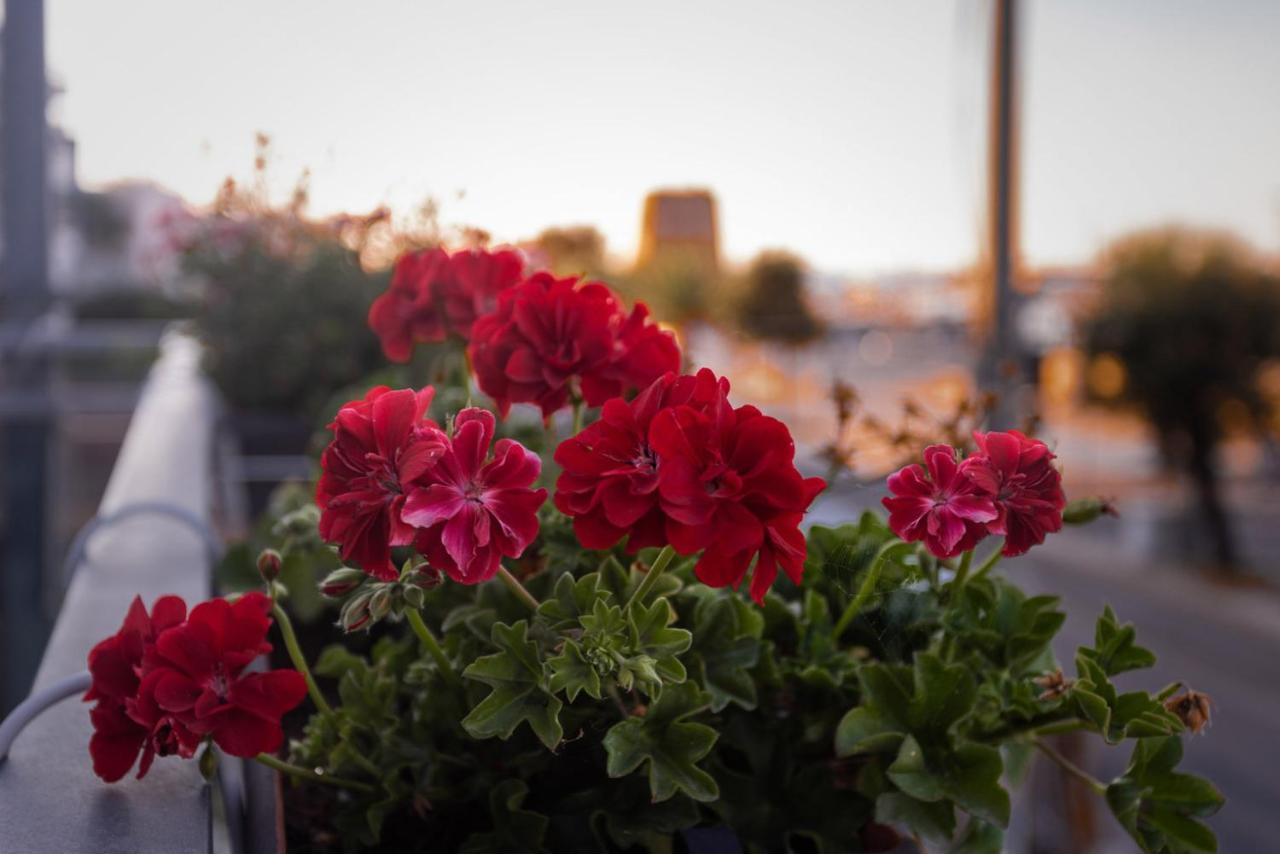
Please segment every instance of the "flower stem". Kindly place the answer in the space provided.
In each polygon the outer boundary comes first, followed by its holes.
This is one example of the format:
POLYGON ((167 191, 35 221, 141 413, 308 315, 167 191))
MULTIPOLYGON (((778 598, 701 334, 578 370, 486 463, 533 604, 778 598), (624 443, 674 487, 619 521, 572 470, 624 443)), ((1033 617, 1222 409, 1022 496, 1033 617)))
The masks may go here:
POLYGON ((572 406, 572 435, 576 436, 580 433, 582 428, 583 406, 583 402, 579 399, 575 399, 572 406))
POLYGON ((284 640, 287 652, 295 668, 304 678, 311 699, 319 711, 327 716, 331 716, 334 712, 317 686, 300 648, 290 618, 277 602, 272 604, 272 614, 276 621, 284 640))
POLYGON ((464 344, 462 352, 462 378, 466 394, 466 402, 465 406, 469 408, 473 406, 472 395, 473 370, 469 348, 464 344))
POLYGON ((1105 795, 1107 787, 1091 775, 1072 762, 1042 739, 1037 738, 1032 742, 1036 747, 1064 770, 1086 784, 1099 796, 1105 795))
POLYGON ((855 596, 846 607, 833 629, 833 639, 838 639, 848 627, 872 594, 886 562, 893 553, 907 545, 898 539, 891 539, 883 545, 874 557, 855 596))
POLYGON ((1002 548, 998 547, 981 564, 973 575, 974 580, 984 577, 988 573, 998 564, 1002 556, 1002 548))
POLYGON ((648 571, 626 603, 626 609, 629 610, 633 604, 641 603, 653 589, 661 575, 665 572, 675 555, 673 546, 667 545, 661 551, 648 571))
POLYGON ((519 580, 514 577, 510 573, 505 567, 499 566, 498 571, 498 576, 508 588, 532 610, 536 611, 540 604, 537 598, 530 593, 519 580))
POLYGON ((967 580, 973 557, 973 550, 968 550, 963 553, 957 570, 951 585, 952 595, 953 599, 963 587, 967 580))
POLYGON ((270 754, 263 753, 253 757, 259 762, 280 772, 311 782, 343 788, 361 792, 372 793, 376 791, 375 787, 366 783, 325 774, 322 769, 311 769, 286 762, 270 754))
POLYGON ((419 611, 414 608, 406 608, 405 613, 410 626, 421 642, 423 647, 434 660, 439 670, 449 684, 456 687, 461 685, 460 677, 448 659, 436 638, 424 622, 419 611))

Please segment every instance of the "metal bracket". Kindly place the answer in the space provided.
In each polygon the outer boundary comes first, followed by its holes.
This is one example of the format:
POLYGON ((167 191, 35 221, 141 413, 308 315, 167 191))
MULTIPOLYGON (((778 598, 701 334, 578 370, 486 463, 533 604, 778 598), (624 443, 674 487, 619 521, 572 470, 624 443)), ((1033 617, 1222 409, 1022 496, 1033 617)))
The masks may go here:
POLYGON ((80 528, 70 546, 60 574, 64 585, 69 583, 77 568, 84 559, 92 535, 101 528, 135 516, 150 514, 166 516, 182 523, 194 531, 204 543, 211 565, 216 565, 222 556, 223 548, 221 540, 207 523, 191 510, 176 504, 160 501, 143 501, 125 505, 107 514, 97 514, 80 528))
POLYGON ((51 706, 71 696, 85 692, 91 685, 91 675, 87 670, 64 678, 29 695, 23 702, 16 706, 0 724, 0 765, 7 759, 11 745, 27 724, 51 706))

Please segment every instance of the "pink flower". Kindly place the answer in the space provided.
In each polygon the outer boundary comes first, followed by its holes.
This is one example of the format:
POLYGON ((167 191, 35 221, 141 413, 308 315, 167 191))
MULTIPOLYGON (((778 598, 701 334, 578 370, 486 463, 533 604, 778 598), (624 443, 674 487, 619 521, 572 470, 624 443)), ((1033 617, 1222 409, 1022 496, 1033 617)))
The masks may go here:
POLYGON ((1006 537, 1002 553, 1010 557, 1024 554, 1034 545, 1042 543, 1047 533, 1061 531, 1066 503, 1059 472, 1053 465, 1054 455, 1043 442, 1026 436, 1017 431, 974 433, 980 451, 965 461, 964 474, 982 491, 992 497, 997 516, 986 525, 988 532, 1006 537))
POLYGON ((315 498, 322 512, 318 530, 326 541, 338 543, 343 560, 356 563, 366 572, 384 580, 393 580, 399 575, 390 558, 390 547, 411 544, 417 531, 400 518, 407 491, 445 451, 445 436, 425 414, 435 391, 429 386, 417 392, 407 389, 393 391, 382 385, 369 391, 364 399, 345 403, 329 426, 335 437, 321 456, 322 473, 315 498))
POLYGON ((633 553, 644 547, 667 545, 666 516, 661 509, 658 490, 658 458, 649 441, 649 428, 656 414, 667 408, 680 405, 704 407, 717 396, 718 383, 708 370, 695 377, 667 374, 654 382, 629 403, 618 397, 605 402, 600 419, 558 446, 554 458, 563 470, 556 483, 555 504, 562 512, 573 518, 575 533, 584 547, 605 550, 627 536, 627 551, 633 553))
POLYGON ((898 536, 909 542, 923 541, 931 553, 940 558, 948 558, 973 548, 987 533, 987 524, 997 518, 998 514, 990 493, 965 474, 971 463, 958 464, 954 448, 946 445, 934 445, 925 449, 924 458, 928 473, 917 464, 906 466, 888 478, 888 486, 893 495, 881 501, 890 512, 889 525, 898 536))
POLYGON ((518 557, 539 533, 537 511, 546 498, 546 489, 530 489, 542 469, 539 457, 511 439, 499 440, 490 459, 489 452, 495 429, 495 416, 484 409, 468 408, 458 414, 452 437, 444 437, 444 451, 428 474, 406 499, 401 516, 405 524, 421 528, 416 540, 417 547, 434 566, 445 570, 453 579, 465 584, 476 584, 491 578, 497 571, 501 557, 518 557))

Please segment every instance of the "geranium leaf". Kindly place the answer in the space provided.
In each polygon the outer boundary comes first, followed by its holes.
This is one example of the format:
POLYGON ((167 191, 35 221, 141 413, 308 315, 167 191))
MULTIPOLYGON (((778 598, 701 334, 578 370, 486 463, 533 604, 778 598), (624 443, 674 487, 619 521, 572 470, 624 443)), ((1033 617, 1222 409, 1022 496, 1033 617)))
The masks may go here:
POLYGON ((927 802, 913 798, 903 792, 886 792, 876 799, 876 820, 883 823, 904 826, 909 830, 935 842, 945 843, 951 839, 955 830, 955 813, 953 805, 948 801, 927 802))
POLYGON ((610 777, 623 777, 647 763, 651 796, 654 802, 663 801, 682 791, 694 800, 709 802, 719 797, 719 790, 714 778, 695 764, 710 752, 717 738, 717 732, 712 727, 684 720, 709 704, 711 698, 690 682, 667 687, 643 717, 631 717, 614 725, 606 734, 603 742, 607 753, 607 771, 610 777))
POLYGON ((711 694, 712 711, 720 711, 732 702, 745 709, 754 709, 757 701, 755 681, 751 673, 759 658, 764 620, 757 610, 735 595, 717 593, 703 597, 695 609, 693 638, 690 656, 702 685, 711 694))
POLYGON ((835 739, 835 747, 837 755, 843 757, 861 753, 887 752, 897 749, 905 736, 903 728, 898 724, 880 714, 876 709, 866 706, 860 706, 852 709, 844 716, 837 727, 835 739))
POLYGON ((472 834, 459 849, 460 854, 486 854, 490 852, 545 852, 542 844, 550 821, 548 817, 522 808, 529 789, 523 780, 507 779, 497 784, 490 793, 490 811, 493 828, 491 832, 472 834))
POLYGON ((543 666, 539 658, 536 644, 527 638, 528 623, 522 620, 512 625, 497 623, 492 628, 492 643, 502 651, 476 660, 462 672, 464 676, 487 684, 493 689, 461 722, 466 731, 477 738, 495 737, 509 738, 520 723, 525 721, 548 749, 555 749, 564 734, 558 716, 563 703, 546 689, 543 666))
POLYGON ((581 648, 575 641, 567 639, 560 654, 547 660, 547 664, 550 671, 549 690, 553 692, 564 692, 570 702, 575 701, 579 693, 584 692, 596 700, 602 698, 600 676, 596 669, 584 656, 581 648))

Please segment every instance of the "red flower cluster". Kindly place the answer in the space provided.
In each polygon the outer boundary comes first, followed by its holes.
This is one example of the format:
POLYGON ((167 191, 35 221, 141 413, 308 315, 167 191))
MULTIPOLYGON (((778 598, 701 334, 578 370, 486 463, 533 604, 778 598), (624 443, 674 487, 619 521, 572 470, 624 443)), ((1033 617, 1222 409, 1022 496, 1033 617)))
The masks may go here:
POLYGON ((499 297, 497 309, 476 321, 471 340, 471 356, 480 388, 495 400, 504 418, 513 402, 536 403, 546 418, 576 397, 596 407, 632 388, 642 388, 667 372, 679 370, 680 354, 673 335, 650 322, 646 305, 638 304, 628 314, 615 294, 603 283, 556 277, 541 271, 499 297))
POLYGON ((329 426, 335 437, 322 454, 322 473, 315 498, 322 513, 318 530, 326 541, 339 543, 342 560, 356 563, 372 576, 392 581, 399 575, 390 558, 390 547, 412 544, 417 531, 400 519, 407 487, 421 477, 446 450, 445 438, 434 422, 424 417, 435 392, 429 386, 416 393, 408 389, 392 391, 383 385, 370 390, 362 400, 345 403, 329 426))
POLYGON ((988 534, 1004 535, 1003 555, 1019 556, 1043 541, 1047 533, 1060 531, 1066 501, 1059 472, 1052 464, 1054 456, 1044 443, 1015 431, 974 433, 979 450, 960 462, 951 446, 933 445, 923 452, 927 471, 918 464, 909 465, 890 476, 887 482, 892 495, 882 500, 890 514, 889 525, 896 534, 908 542, 922 541, 936 557, 949 558, 971 549, 988 534))
POLYGON ((156 755, 191 757, 202 740, 209 738, 228 754, 247 758, 277 750, 282 742, 281 716, 301 702, 306 692, 305 679, 292 669, 248 674, 244 670, 254 658, 272 649, 265 639, 270 626, 270 599, 257 592, 242 595, 234 604, 220 598, 200 604, 187 614, 184 600, 174 596, 160 597, 149 615, 140 598, 135 598, 119 632, 95 645, 87 660, 93 683, 83 699, 98 702, 90 712, 94 733, 89 744, 95 773, 110 783, 121 779, 142 753, 137 777, 145 776, 156 755))
POLYGON ((607 548, 629 533, 628 550, 669 544, 681 555, 704 551, 694 570, 700 580, 711 586, 740 585, 754 562, 750 593, 760 603, 781 569, 798 584, 807 550, 799 525, 814 497, 826 486, 821 478, 803 478, 794 466, 794 442, 785 425, 750 406, 733 407, 728 400, 729 383, 703 368, 696 376, 663 376, 629 404, 617 398, 606 403, 601 419, 558 447, 555 458, 564 469, 557 483, 556 505, 573 519, 578 538, 589 548, 607 548))
POLYGON ((381 341, 384 353, 393 362, 407 362, 416 343, 442 341, 451 336, 469 340, 475 319, 496 308, 498 294, 520 282, 523 271, 523 260, 513 249, 494 252, 470 250, 450 254, 439 248, 407 253, 397 261, 388 290, 376 299, 370 309, 368 323, 381 341))
POLYGON ((469 408, 459 414, 451 437, 425 416, 434 389, 392 391, 381 386, 370 391, 364 399, 346 403, 330 425, 334 438, 321 457, 323 472, 317 488, 317 503, 321 509, 320 532, 326 541, 338 543, 341 556, 379 579, 394 580, 398 574, 389 554, 392 547, 414 544, 433 564, 461 583, 474 584, 492 577, 502 556, 518 557, 538 534, 537 510, 545 500, 547 491, 530 489, 540 472, 541 460, 517 442, 504 439, 495 444, 493 460, 486 462, 496 425, 492 413, 469 408))

